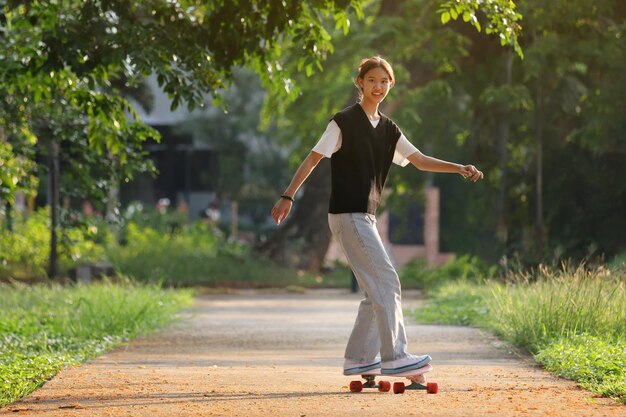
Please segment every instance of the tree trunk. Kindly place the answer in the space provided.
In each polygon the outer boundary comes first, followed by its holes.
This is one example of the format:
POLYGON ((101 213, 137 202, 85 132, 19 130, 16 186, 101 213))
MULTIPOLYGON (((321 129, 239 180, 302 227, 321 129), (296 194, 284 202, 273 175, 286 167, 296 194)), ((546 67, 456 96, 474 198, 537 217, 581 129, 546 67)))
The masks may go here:
POLYGON ((536 141, 535 145, 536 163, 536 245, 537 258, 540 263, 544 258, 545 230, 543 216, 543 141, 544 119, 544 100, 542 86, 543 79, 541 69, 537 80, 536 99, 536 141))
MULTIPOLYGON (((498 148, 500 175, 500 180, 498 194, 496 202, 496 236, 501 244, 506 244, 508 237, 506 200, 507 194, 507 183, 508 161, 509 157, 508 148, 508 144, 510 129, 510 114, 507 103, 500 103, 500 116, 498 120, 498 148)), ((513 55, 510 47, 508 48, 504 56, 504 62, 503 71, 504 85, 510 86, 512 78, 513 55)))
POLYGON ((57 232, 58 228, 59 192, 59 145, 54 139, 50 139, 49 146, 48 164, 49 184, 48 202, 50 207, 51 225, 50 253, 49 264, 49 271, 48 273, 50 278, 57 278, 59 274, 58 265, 58 249, 57 232))
POLYGON ((295 202, 291 213, 279 231, 266 242, 258 248, 260 252, 286 266, 302 268, 315 271, 320 269, 330 243, 331 235, 327 222, 328 203, 330 196, 330 160, 323 158, 306 182, 300 197, 295 202))
POLYGON ((119 189, 118 166, 117 158, 114 154, 109 154, 109 158, 111 163, 111 169, 109 178, 110 182, 107 192, 106 211, 105 219, 109 222, 109 228, 113 235, 115 242, 119 243, 120 228, 119 223, 119 189))
POLYGON ((7 202, 5 204, 5 216, 6 220, 5 227, 7 231, 12 232, 13 230, 13 207, 11 203, 7 202))

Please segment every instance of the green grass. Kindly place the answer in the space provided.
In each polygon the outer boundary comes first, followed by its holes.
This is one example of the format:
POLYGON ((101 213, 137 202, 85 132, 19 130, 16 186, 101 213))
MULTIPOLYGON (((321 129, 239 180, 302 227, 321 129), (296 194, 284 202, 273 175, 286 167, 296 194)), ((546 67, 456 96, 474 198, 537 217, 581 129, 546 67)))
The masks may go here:
POLYGON ((615 398, 626 404, 626 278, 623 271, 611 272, 605 269, 591 270, 581 267, 575 270, 564 269, 557 271, 542 269, 531 275, 508 275, 506 283, 491 281, 481 284, 464 281, 450 282, 428 292, 431 298, 424 308, 416 310, 413 315, 420 322, 472 325, 488 329, 515 345, 524 348, 534 355, 537 361, 556 374, 572 379, 596 393, 615 398))
POLYGON ((463 255, 452 260, 444 265, 437 267, 429 266, 424 259, 417 259, 410 262, 400 270, 400 277, 403 287, 408 288, 419 288, 427 291, 432 288, 437 287, 448 281, 460 281, 479 282, 494 275, 496 271, 496 266, 489 267, 476 257, 471 257, 467 255, 463 255))
POLYGON ((153 285, 141 285, 127 281, 115 284, 108 282, 72 286, 46 285, 29 286, 18 284, 0 284, 0 392, 0 408, 30 393, 52 377, 62 368, 83 362, 131 338, 164 325, 173 320, 177 311, 191 302, 191 291, 166 290, 153 285))
POLYGON ((535 357, 545 368, 566 378, 574 380, 589 390, 615 398, 626 404, 626 340, 606 340, 600 336, 578 335, 569 338, 563 338, 548 345, 539 351, 535 357))
POLYGON ((489 311, 484 301, 490 290, 489 287, 479 285, 463 280, 452 283, 449 282, 428 292, 430 297, 425 306, 413 312, 413 317, 420 322, 444 324, 478 325, 483 323, 487 319, 489 311))

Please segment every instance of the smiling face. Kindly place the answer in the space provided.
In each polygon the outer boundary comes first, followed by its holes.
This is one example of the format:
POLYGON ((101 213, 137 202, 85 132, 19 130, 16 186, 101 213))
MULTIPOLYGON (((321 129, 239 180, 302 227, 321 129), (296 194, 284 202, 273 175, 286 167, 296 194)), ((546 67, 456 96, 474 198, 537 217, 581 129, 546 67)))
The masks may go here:
POLYGON ((375 67, 368 71, 363 77, 359 77, 357 81, 363 93, 363 100, 378 104, 384 99, 393 85, 393 82, 391 77, 383 67, 375 67))

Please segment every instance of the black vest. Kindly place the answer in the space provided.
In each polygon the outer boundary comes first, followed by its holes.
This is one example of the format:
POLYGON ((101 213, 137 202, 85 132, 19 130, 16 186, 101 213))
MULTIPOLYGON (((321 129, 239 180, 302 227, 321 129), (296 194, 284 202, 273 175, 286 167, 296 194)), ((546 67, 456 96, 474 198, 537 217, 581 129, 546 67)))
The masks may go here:
POLYGON ((368 118, 360 104, 356 103, 334 115, 333 119, 338 125, 341 130, 342 140, 341 148, 331 156, 332 184, 329 212, 334 214, 359 212, 375 214, 380 203, 383 189, 394 154, 397 142, 402 134, 396 124, 381 113, 378 125, 374 128, 368 118))

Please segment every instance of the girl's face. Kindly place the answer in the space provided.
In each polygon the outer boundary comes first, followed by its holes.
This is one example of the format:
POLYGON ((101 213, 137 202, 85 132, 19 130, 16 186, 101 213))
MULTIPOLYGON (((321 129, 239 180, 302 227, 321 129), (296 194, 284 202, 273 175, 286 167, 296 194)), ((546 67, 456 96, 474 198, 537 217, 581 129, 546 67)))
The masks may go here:
POLYGON ((363 100, 365 100, 378 104, 384 99, 393 85, 391 78, 387 72, 382 67, 377 67, 368 71, 363 78, 358 78, 357 81, 363 92, 363 100))

